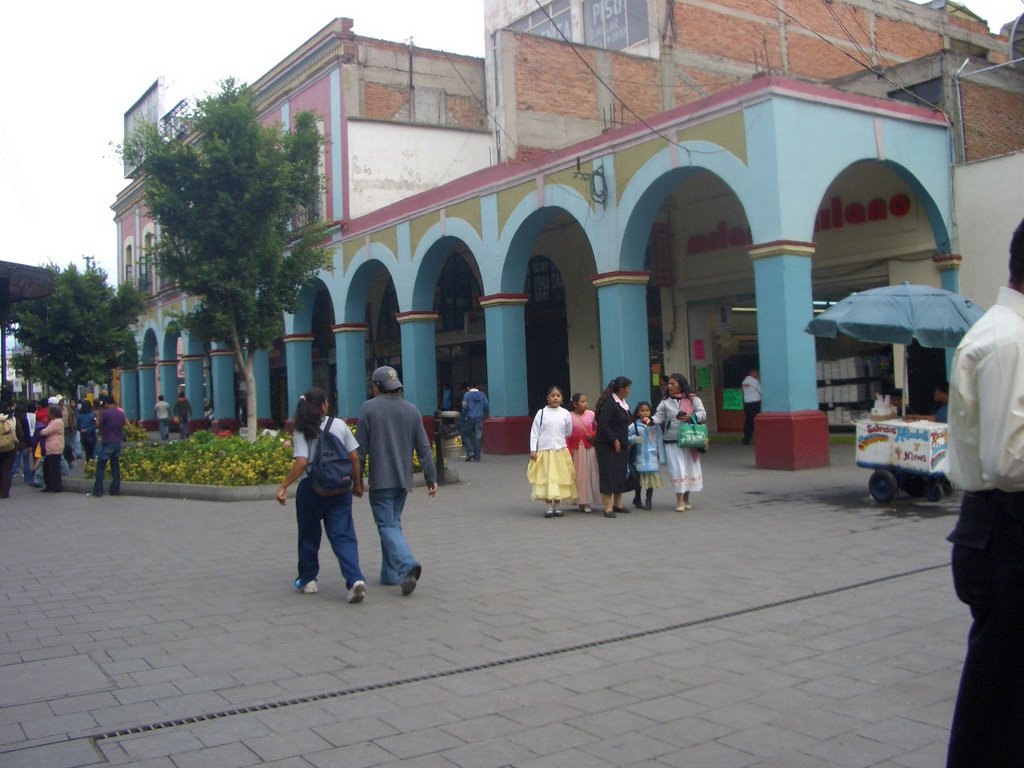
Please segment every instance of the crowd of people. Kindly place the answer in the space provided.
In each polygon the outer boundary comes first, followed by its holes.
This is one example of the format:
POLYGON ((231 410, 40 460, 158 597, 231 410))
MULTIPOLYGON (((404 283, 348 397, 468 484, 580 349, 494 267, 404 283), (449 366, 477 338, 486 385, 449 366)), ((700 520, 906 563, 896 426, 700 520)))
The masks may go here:
POLYGON ((683 374, 673 373, 667 379, 665 395, 656 408, 644 400, 632 410, 627 400, 633 382, 622 375, 609 382, 591 411, 587 395, 578 391, 571 396, 568 408, 563 407, 564 393, 555 385, 548 390, 546 406, 537 411, 532 423, 530 437, 530 461, 527 472, 533 500, 545 503, 544 518, 563 517, 563 505, 571 502, 579 512, 589 513, 600 502, 604 518, 613 518, 632 511, 623 501, 623 495, 632 492, 632 508, 652 510, 654 491, 662 487, 661 468, 666 465, 675 497, 675 511, 682 512, 692 508, 690 493, 702 491, 703 483, 699 448, 680 448, 678 442, 679 424, 685 422, 704 423, 708 413, 683 374))
MULTIPOLYGON (((63 493, 63 477, 69 475, 76 460, 99 460, 97 474, 100 479, 104 476, 100 467, 106 463, 109 453, 114 450, 115 433, 118 453, 123 431, 124 415, 110 395, 79 401, 57 395, 52 395, 38 401, 20 401, 0 405, 0 498, 9 498, 14 479, 20 477, 24 485, 50 493, 63 493), (109 408, 120 414, 120 426, 116 430, 110 426, 118 417, 101 415, 109 408)), ((113 475, 120 483, 116 456, 111 466, 113 475)), ((116 483, 113 492, 118 492, 116 483)))

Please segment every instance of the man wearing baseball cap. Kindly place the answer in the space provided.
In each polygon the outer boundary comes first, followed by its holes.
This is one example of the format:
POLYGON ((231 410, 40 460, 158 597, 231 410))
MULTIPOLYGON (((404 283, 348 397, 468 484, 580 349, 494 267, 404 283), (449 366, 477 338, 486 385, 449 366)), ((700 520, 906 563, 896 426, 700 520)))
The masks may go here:
POLYGON ((433 497, 437 490, 436 470, 422 418, 416 407, 403 398, 403 386, 395 369, 389 366, 381 366, 374 371, 371 378, 373 397, 363 404, 358 416, 357 434, 361 463, 364 467, 367 456, 371 456, 369 471, 369 503, 380 535, 382 551, 381 583, 385 585, 400 585, 403 596, 412 594, 423 569, 411 551, 401 527, 401 519, 408 492, 412 485, 412 454, 415 449, 423 469, 428 494, 433 497))

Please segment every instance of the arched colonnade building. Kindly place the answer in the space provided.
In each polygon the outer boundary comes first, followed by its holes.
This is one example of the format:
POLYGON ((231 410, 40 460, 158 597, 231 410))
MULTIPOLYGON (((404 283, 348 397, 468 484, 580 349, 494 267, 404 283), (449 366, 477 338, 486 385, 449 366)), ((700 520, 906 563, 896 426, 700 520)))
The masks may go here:
MULTIPOLYGON (((959 257, 951 252, 950 135, 944 115, 902 103, 873 99, 785 78, 763 77, 529 162, 491 167, 345 222, 335 239, 333 265, 302 291, 302 311, 285 317, 281 343, 256 358, 258 417, 278 422, 288 415, 300 393, 315 383, 329 389, 338 416, 353 417, 366 397, 369 372, 381 362, 398 367, 409 398, 427 419, 439 408, 442 385, 473 381, 485 388, 491 404, 484 451, 513 454, 526 451, 529 423, 550 384, 596 397, 609 379, 624 374, 633 380, 630 402, 656 398, 658 375, 680 370, 692 379, 711 408, 712 427, 726 423, 720 390, 731 366, 759 357, 764 396, 755 449, 758 467, 800 469, 828 463, 828 417, 820 408, 815 340, 803 331, 817 301, 840 299, 853 290, 909 279, 957 290, 959 257)), ((233 415, 235 398, 231 357, 174 331, 167 305, 153 307, 138 327, 139 367, 122 373, 123 403, 131 416, 149 417, 156 394, 176 395, 180 374, 194 409, 211 395, 219 418, 233 415)))

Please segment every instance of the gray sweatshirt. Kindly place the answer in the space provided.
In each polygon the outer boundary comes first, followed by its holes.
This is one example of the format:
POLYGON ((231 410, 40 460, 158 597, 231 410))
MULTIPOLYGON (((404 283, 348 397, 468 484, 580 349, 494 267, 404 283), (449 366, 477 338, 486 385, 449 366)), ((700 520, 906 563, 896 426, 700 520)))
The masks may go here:
POLYGON ((358 440, 361 463, 365 465, 366 456, 370 456, 369 488, 373 490, 400 488, 407 490, 412 486, 412 456, 414 448, 424 471, 424 478, 428 485, 436 484, 436 468, 421 416, 416 407, 400 396, 381 394, 365 402, 359 411, 356 435, 358 440))

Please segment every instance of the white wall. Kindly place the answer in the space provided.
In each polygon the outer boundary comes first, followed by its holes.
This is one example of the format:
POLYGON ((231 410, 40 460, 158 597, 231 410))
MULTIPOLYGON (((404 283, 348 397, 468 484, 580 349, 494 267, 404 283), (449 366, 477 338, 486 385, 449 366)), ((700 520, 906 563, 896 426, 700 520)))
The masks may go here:
POLYGON ((1024 215, 1024 153, 1018 153, 954 167, 954 210, 957 227, 958 245, 955 249, 962 257, 960 272, 960 292, 986 309, 994 303, 999 287, 1008 283, 1008 246, 1013 233, 1024 215))
POLYGON ((348 122, 348 153, 350 216, 360 216, 488 166, 491 155, 491 139, 489 133, 354 120, 348 122))

